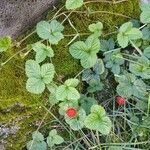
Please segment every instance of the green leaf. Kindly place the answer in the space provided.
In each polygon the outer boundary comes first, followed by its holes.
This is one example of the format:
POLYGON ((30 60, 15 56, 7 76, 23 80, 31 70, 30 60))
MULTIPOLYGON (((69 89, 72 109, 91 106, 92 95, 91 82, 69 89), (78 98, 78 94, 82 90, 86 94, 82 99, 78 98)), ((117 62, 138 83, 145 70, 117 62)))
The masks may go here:
POLYGON ((79 84, 79 80, 77 79, 71 78, 73 79, 70 79, 66 80, 64 84, 67 86, 75 87, 79 84))
POLYGON ((130 98, 131 96, 135 96, 141 98, 141 97, 146 95, 147 94, 146 91, 146 87, 145 83, 141 80, 136 78, 136 76, 130 73, 125 73, 125 74, 118 77, 119 86, 118 84, 117 89, 117 93, 121 96, 125 98, 130 98))
POLYGON ((7 50, 11 47, 12 42, 10 37, 8 36, 4 37, 0 37, 0 52, 3 52, 7 50))
POLYGON ((32 60, 28 60, 26 63, 25 67, 26 73, 29 78, 27 81, 26 85, 26 89, 30 92, 35 94, 39 94, 43 92, 45 88, 45 84, 47 84, 51 82, 53 80, 55 71, 54 68, 53 64, 49 64, 51 63, 43 64, 40 68, 40 66, 36 61, 32 60))
POLYGON ((63 34, 60 32, 62 32, 64 28, 62 24, 55 20, 52 20, 50 23, 45 21, 42 21, 37 24, 36 29, 37 33, 39 36, 40 37, 43 39, 48 39, 51 44, 58 44, 58 43, 62 38, 63 40, 63 34))
POLYGON ((125 23, 120 27, 119 32, 117 36, 117 40, 119 45, 123 48, 126 48, 124 47, 128 46, 129 41, 132 40, 136 40, 142 38, 142 36, 143 36, 141 31, 137 28, 133 27, 133 26, 132 22, 129 22, 125 23))
POLYGON ((48 146, 52 148, 54 145, 58 145, 64 142, 64 139, 59 135, 58 135, 56 130, 54 129, 52 130, 51 130, 48 137, 47 138, 47 142, 48 146))
POLYGON ((105 69, 104 64, 102 59, 98 59, 96 64, 95 64, 93 68, 94 72, 100 74, 100 75, 104 73, 105 69))
POLYGON ((95 23, 97 24, 94 23, 89 25, 89 30, 94 33, 94 35, 98 37, 102 34, 103 24, 100 22, 95 23))
POLYGON ((90 112, 90 108, 91 110, 92 105, 97 104, 97 102, 94 98, 90 97, 85 97, 87 96, 82 95, 80 100, 79 101, 80 104, 83 109, 85 110, 86 114, 89 114, 90 112))
POLYGON ((48 64, 43 64, 41 67, 41 73, 42 81, 46 84, 48 84, 53 80, 55 72, 54 65, 51 63, 46 63, 48 64))
POLYGON ((40 67, 38 63, 36 61, 32 60, 27 60, 25 66, 26 75, 29 77, 33 77, 38 78, 40 77, 40 67))
POLYGON ((91 93, 95 92, 100 91, 102 90, 104 85, 102 85, 104 84, 99 81, 95 80, 91 80, 89 83, 89 87, 87 89, 88 92, 91 93))
POLYGON ((130 71, 134 74, 143 78, 144 79, 150 79, 150 62, 147 58, 143 56, 144 57, 139 58, 137 62, 133 63, 130 63, 129 68, 130 71))
POLYGON ((93 105, 91 108, 91 112, 86 118, 84 123, 86 127, 92 130, 95 130, 100 132, 105 135, 109 134, 111 129, 112 124, 111 121, 108 116, 107 116, 105 111, 103 107, 98 105, 93 105))
POLYGON ((77 116, 74 118, 70 118, 66 115, 65 114, 65 119, 66 123, 68 123, 72 129, 76 131, 82 129, 84 126, 84 121, 86 117, 86 115, 85 111, 81 108, 80 108, 77 113, 77 116))
POLYGON ((51 47, 47 46, 46 46, 42 43, 38 42, 38 43, 33 44, 33 49, 36 53, 35 60, 39 63, 43 61, 43 59, 44 61, 46 57, 53 57, 54 55, 54 53, 51 47))
POLYGON ((82 6, 83 4, 83 0, 66 0, 66 5, 65 3, 66 9, 68 9, 69 10, 78 8, 82 6))
POLYGON ((142 12, 140 16, 140 21, 143 23, 150 23, 150 4, 142 4, 141 7, 142 12))
POLYGON ((64 85, 59 86, 57 89, 56 94, 56 98, 59 100, 66 100, 64 99, 71 100, 76 100, 80 98, 80 94, 79 93, 75 88, 76 87, 73 87, 77 85, 79 81, 76 79, 68 79, 64 84, 64 85))
POLYGON ((44 140, 44 136, 38 131, 34 131, 36 132, 33 132, 32 136, 33 140, 29 141, 27 144, 27 149, 30 150, 46 150, 47 149, 47 145, 44 140))
POLYGON ((94 36, 90 35, 92 36, 89 36, 85 42, 81 41, 76 42, 69 47, 69 51, 72 56, 77 59, 80 59, 81 61, 81 65, 85 68, 90 68, 95 65, 97 60, 97 57, 96 52, 97 54, 100 48, 100 43, 98 38, 94 36))
POLYGON ((150 46, 149 46, 143 50, 145 51, 143 52, 146 57, 150 59, 150 46))
POLYGON ((31 140, 31 142, 30 140, 27 144, 27 149, 30 150, 46 150, 47 149, 47 145, 45 141, 39 142, 31 140))
POLYGON ((110 38, 107 42, 107 40, 100 40, 101 46, 100 51, 107 52, 105 51, 113 50, 115 47, 115 43, 113 39, 114 38, 110 38))
POLYGON ((97 60, 97 55, 95 54, 91 54, 89 55, 85 55, 87 56, 83 58, 85 59, 81 59, 81 64, 84 68, 88 69, 86 68, 90 68, 96 64, 97 60))
POLYGON ((120 72, 120 66, 124 64, 124 60, 122 54, 120 53, 120 49, 115 49, 113 52, 109 52, 105 54, 105 59, 104 60, 106 63, 106 68, 111 68, 111 71, 115 74, 119 74, 120 72))
POLYGON ((26 85, 26 89, 30 92, 35 94, 39 94, 43 92, 45 88, 45 84, 43 83, 41 79, 31 77, 31 78, 28 79, 26 85))

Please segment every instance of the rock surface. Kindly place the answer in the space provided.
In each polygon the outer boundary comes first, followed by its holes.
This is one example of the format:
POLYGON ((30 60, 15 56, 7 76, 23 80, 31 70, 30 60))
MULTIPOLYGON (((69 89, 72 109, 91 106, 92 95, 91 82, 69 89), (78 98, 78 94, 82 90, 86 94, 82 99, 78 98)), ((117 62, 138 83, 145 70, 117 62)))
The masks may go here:
POLYGON ((50 8, 52 9, 55 4, 56 4, 57 0, 0 0, 0 37, 8 35, 13 37, 14 38, 15 38, 21 33, 38 21, 44 12, 48 10, 50 8))

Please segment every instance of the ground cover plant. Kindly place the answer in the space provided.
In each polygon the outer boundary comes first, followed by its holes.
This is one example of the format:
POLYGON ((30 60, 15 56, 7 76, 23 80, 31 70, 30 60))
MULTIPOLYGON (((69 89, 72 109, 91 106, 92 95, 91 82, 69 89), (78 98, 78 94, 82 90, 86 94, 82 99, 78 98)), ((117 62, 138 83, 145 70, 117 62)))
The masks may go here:
MULTIPOLYGON (((123 149, 133 150, 149 149, 150 145, 149 137, 150 129, 150 118, 149 114, 150 106, 149 84, 150 74, 150 27, 150 4, 142 4, 141 9, 140 20, 129 20, 120 26, 115 34, 108 39, 102 37, 104 25, 99 19, 92 22, 87 29, 87 33, 83 38, 69 19, 70 25, 76 32, 67 44, 68 50, 73 59, 79 60, 81 67, 75 76, 67 78, 60 77, 58 76, 53 58, 55 55, 55 45, 59 45, 60 41, 65 39, 63 22, 75 11, 78 11, 78 9, 88 3, 81 0, 67 0, 65 4, 65 8, 70 11, 68 15, 63 21, 53 18, 49 21, 42 21, 37 24, 35 32, 39 35, 40 40, 27 46, 28 50, 24 55, 28 55, 32 52, 31 57, 25 62, 25 72, 27 77, 26 84, 26 90, 31 93, 36 94, 45 94, 48 99, 48 105, 41 104, 42 108, 48 112, 41 118, 43 118, 37 130, 32 133, 32 139, 26 143, 26 149, 31 150, 62 149, 81 150, 92 149, 125 150, 123 149), (44 122, 45 117, 50 114, 54 119, 54 120, 47 133, 43 135, 40 131, 41 124, 44 122), (103 99, 99 98, 100 95, 104 95, 103 99), (110 94, 104 94, 107 90, 110 94), (53 107, 56 111, 51 111, 53 107)), ((11 41, 10 37, 0 38, 0 52, 6 52, 13 44, 11 41)), ((8 62, 6 61, 1 64, 1 68, 8 62)), ((89 14, 93 12, 87 8, 87 13, 89 14)))

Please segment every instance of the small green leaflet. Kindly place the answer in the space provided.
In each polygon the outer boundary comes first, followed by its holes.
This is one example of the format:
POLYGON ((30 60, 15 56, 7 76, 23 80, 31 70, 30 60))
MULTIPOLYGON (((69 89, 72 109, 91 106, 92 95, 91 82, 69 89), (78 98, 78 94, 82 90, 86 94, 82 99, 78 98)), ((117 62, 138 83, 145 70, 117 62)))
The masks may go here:
POLYGON ((46 57, 53 57, 54 55, 54 53, 51 47, 49 46, 47 46, 42 43, 39 42, 32 45, 33 50, 36 52, 35 60, 39 63, 45 60, 46 57))
POLYGON ((150 46, 146 47, 148 48, 145 48, 143 52, 144 56, 150 59, 150 46))
POLYGON ((56 130, 57 129, 54 129, 49 132, 49 136, 47 138, 47 142, 48 146, 52 148, 54 145, 58 145, 64 142, 64 139, 59 135, 58 134, 56 130))
POLYGON ((9 49, 11 46, 12 42, 10 37, 8 36, 4 37, 1 37, 0 40, 0 53, 5 51, 9 49))
POLYGON ((125 23, 120 27, 119 32, 117 36, 117 40, 119 45, 123 48, 127 47, 130 40, 135 40, 139 39, 143 37, 142 32, 137 28, 133 27, 133 24, 130 22, 126 22, 128 23, 125 23))
POLYGON ((140 57, 137 62, 133 63, 134 62, 130 62, 129 69, 131 72, 137 76, 139 76, 144 79, 150 79, 150 62, 148 58, 147 60, 147 58, 143 56, 144 57, 140 57))
POLYGON ((142 4, 141 7, 142 12, 140 16, 140 21, 143 23, 150 23, 150 4, 142 4))
POLYGON ((63 25, 57 21, 56 20, 52 20, 50 23, 46 21, 42 21, 37 24, 36 28, 37 34, 38 34, 40 38, 47 40, 50 40, 48 41, 52 44, 58 44, 59 41, 64 38, 63 34, 61 33, 64 29, 63 25))
POLYGON ((29 141, 27 144, 27 149, 30 150, 46 150, 47 149, 47 145, 45 141, 44 140, 44 136, 38 131, 34 131, 36 132, 33 132, 32 136, 33 140, 29 141))
POLYGON ((83 4, 83 0, 66 0, 66 5, 65 3, 66 9, 71 10, 81 7, 83 4))
POLYGON ((130 73, 126 73, 123 75, 121 75, 116 78, 116 79, 119 83, 119 85, 117 87, 117 93, 121 96, 125 98, 131 98, 129 97, 134 96, 140 98, 146 95, 147 93, 146 89, 146 85, 141 79, 137 79, 136 76, 130 73))
POLYGON ((115 74, 119 74, 121 70, 120 71, 120 66, 124 64, 124 60, 122 54, 120 53, 120 49, 116 49, 112 52, 109 52, 109 51, 105 54, 104 52, 105 57, 104 61, 106 62, 106 68, 111 68, 111 71, 115 74))
POLYGON ((80 108, 77 113, 77 116, 74 118, 70 118, 66 115, 65 114, 65 119, 66 123, 68 123, 72 129, 76 131, 82 129, 84 126, 84 121, 86 117, 86 112, 81 108, 80 108))
POLYGON ((45 64, 44 63, 41 67, 36 61, 32 60, 28 60, 25 65, 25 68, 26 74, 28 78, 26 85, 26 89, 30 92, 35 94, 39 94, 43 92, 45 88, 45 84, 49 84, 53 80, 55 71, 53 64, 49 63, 45 64))
POLYGON ((53 82, 51 83, 46 85, 48 90, 50 91, 49 102, 53 105, 57 104, 59 101, 56 97, 56 93, 58 86, 54 83, 53 82))
POLYGON ((80 98, 80 94, 79 93, 75 88, 77 86, 79 82, 79 80, 77 79, 69 79, 67 80, 66 80, 64 84, 58 87, 56 93, 56 98, 59 100, 66 100, 64 99, 71 100, 76 100, 80 98))
POLYGON ((99 91, 101 91, 102 90, 104 85, 103 84, 102 82, 95 80, 90 80, 89 84, 89 88, 88 86, 87 90, 89 93, 93 93, 99 91))
POLYGON ((97 104, 97 102, 94 98, 90 97, 89 97, 82 95, 79 101, 81 107, 85 110, 86 114, 89 114, 90 112, 90 108, 91 110, 92 105, 97 104))
POLYGON ((82 41, 78 41, 73 44, 69 47, 69 51, 72 56, 77 59, 80 59, 81 65, 85 68, 90 68, 94 66, 96 64, 97 60, 97 55, 96 55, 100 49, 100 43, 98 38, 92 35, 90 36, 89 36, 85 42, 82 41))
POLYGON ((94 23, 89 25, 89 30, 94 33, 92 34, 97 37, 101 36, 103 27, 103 24, 100 22, 95 23, 97 24, 94 23))
POLYGON ((99 81, 100 79, 100 75, 104 73, 105 69, 104 64, 102 59, 98 59, 97 62, 93 67, 94 68, 84 70, 82 74, 82 81, 86 81, 88 84, 90 81, 91 80, 95 80, 99 81))
POLYGON ((84 123, 86 127, 92 130, 95 130, 100 132, 105 135, 109 134, 111 130, 112 125, 111 121, 107 115, 106 114, 105 110, 102 106, 98 105, 93 105, 91 108, 91 112, 86 118, 84 123))

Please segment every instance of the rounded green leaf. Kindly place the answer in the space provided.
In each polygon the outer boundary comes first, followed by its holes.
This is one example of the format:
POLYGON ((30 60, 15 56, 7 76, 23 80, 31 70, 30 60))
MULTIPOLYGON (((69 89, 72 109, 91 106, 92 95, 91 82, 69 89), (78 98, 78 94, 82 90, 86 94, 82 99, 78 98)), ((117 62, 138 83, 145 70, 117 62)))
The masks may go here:
POLYGON ((73 79, 70 79, 66 80, 64 84, 68 86, 75 87, 79 84, 79 80, 77 79, 71 78, 73 79))
POLYGON ((67 93, 67 99, 70 100, 75 100, 80 98, 80 95, 78 91, 73 87, 68 87, 66 91, 67 93))
POLYGON ((47 149, 47 145, 45 141, 39 142, 31 140, 31 142, 30 140, 27 144, 27 149, 30 150, 46 150, 47 149))
POLYGON ((45 88, 45 85, 41 79, 31 77, 31 78, 28 79, 26 85, 26 89, 30 92, 35 94, 39 94, 43 92, 45 88))
POLYGON ((68 9, 69 10, 78 8, 82 6, 83 4, 83 0, 66 0, 66 5, 65 3, 66 9, 68 9))
POLYGON ((150 23, 150 4, 142 4, 141 7, 142 12, 140 16, 140 21, 143 23, 150 23))
POLYGON ((86 57, 87 49, 87 48, 84 42, 82 41, 78 41, 76 42, 69 47, 69 51, 72 56, 77 59, 85 58, 86 57))
POLYGON ((65 100, 67 98, 67 94, 66 87, 65 85, 60 85, 62 86, 59 86, 56 92, 56 98, 59 100, 65 100))
POLYGON ((91 54, 93 55, 88 55, 85 57, 81 59, 81 63, 82 67, 86 69, 89 68, 93 67, 96 63, 97 61, 97 55, 95 54, 91 54))
POLYGON ((38 63, 36 61, 32 60, 27 60, 29 61, 26 61, 25 68, 26 74, 29 78, 30 77, 40 78, 40 67, 38 63))
POLYGON ((95 130, 100 132, 105 135, 109 134, 111 129, 112 124, 111 121, 108 116, 107 117, 104 109, 104 108, 98 105, 93 105, 91 108, 91 114, 89 114, 86 118, 84 123, 86 127, 92 130, 95 130))
POLYGON ((53 80, 55 72, 54 65, 50 63, 46 63, 48 64, 43 64, 41 67, 41 73, 42 81, 46 84, 48 84, 53 80))

